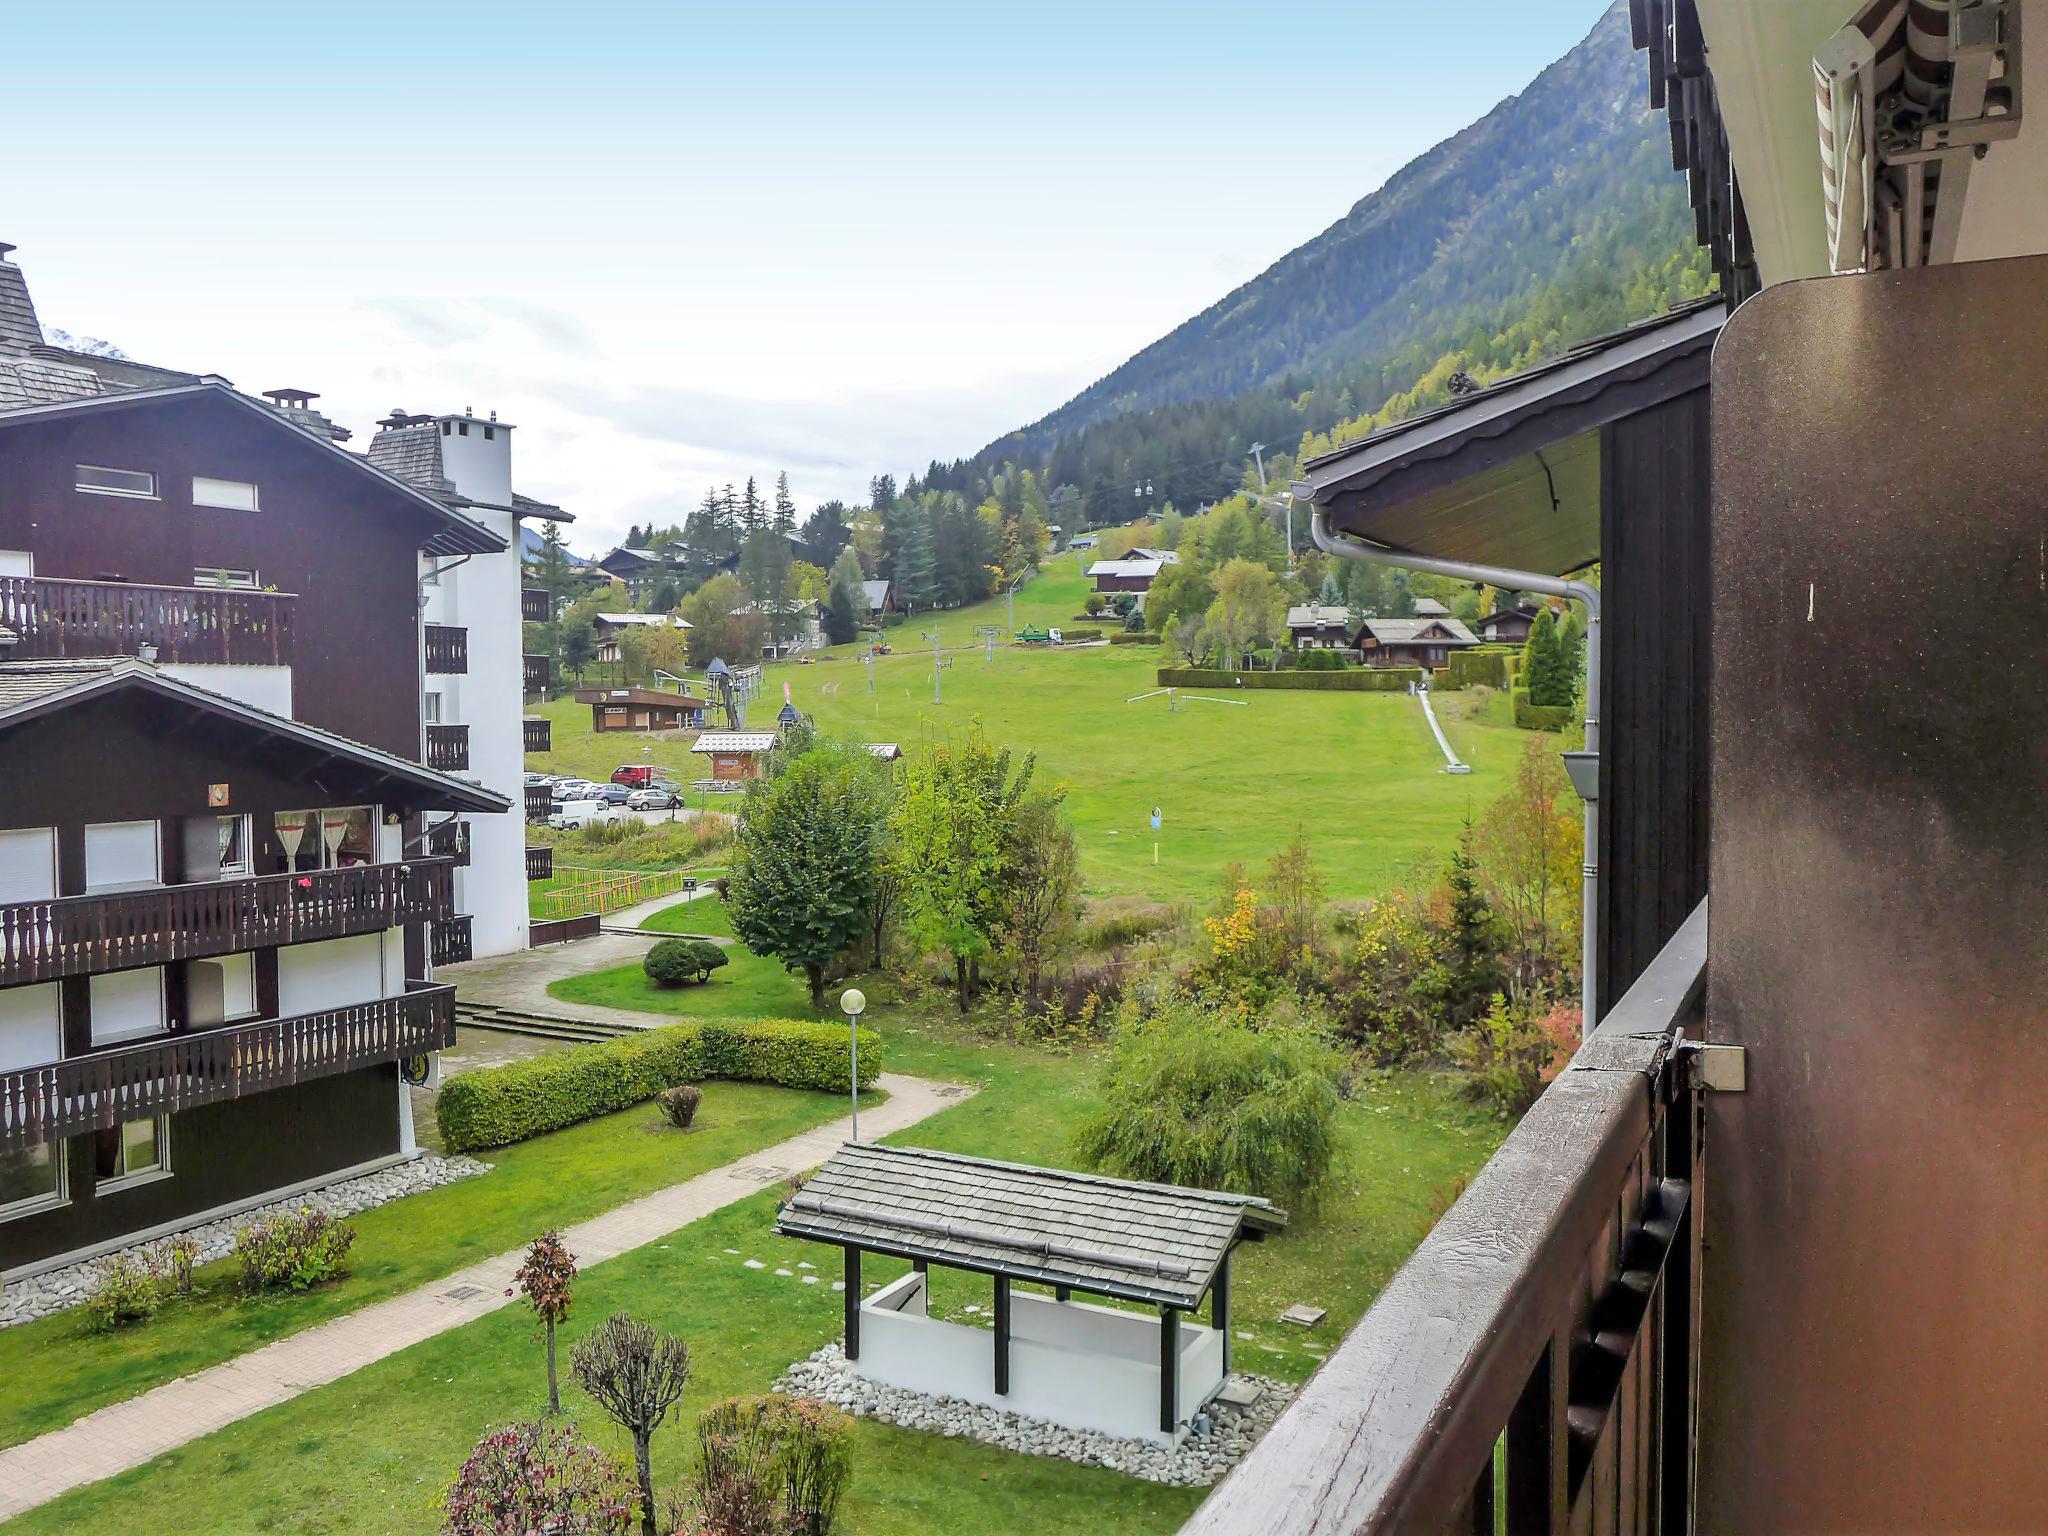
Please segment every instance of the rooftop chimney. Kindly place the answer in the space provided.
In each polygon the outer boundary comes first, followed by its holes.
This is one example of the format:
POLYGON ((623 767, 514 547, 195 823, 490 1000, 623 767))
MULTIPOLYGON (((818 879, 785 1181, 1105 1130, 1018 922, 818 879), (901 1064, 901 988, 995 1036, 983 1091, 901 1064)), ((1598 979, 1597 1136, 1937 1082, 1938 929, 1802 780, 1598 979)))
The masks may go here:
POLYGON ((19 267, 6 260, 6 255, 17 247, 0 241, 0 355, 23 355, 44 344, 44 336, 31 299, 23 272, 19 267))
POLYGON ((278 413, 294 424, 337 443, 348 441, 353 435, 349 429, 338 425, 311 406, 310 402, 320 397, 317 393, 298 388, 276 388, 262 392, 278 413))

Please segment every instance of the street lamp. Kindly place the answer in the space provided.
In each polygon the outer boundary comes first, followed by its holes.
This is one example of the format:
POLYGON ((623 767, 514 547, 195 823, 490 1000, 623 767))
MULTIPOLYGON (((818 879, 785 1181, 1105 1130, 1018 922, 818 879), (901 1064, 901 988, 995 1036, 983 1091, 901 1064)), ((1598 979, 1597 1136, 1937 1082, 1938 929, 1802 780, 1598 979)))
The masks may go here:
POLYGON ((859 988, 848 988, 842 993, 841 1006, 849 1018, 850 1034, 851 1090, 852 1112, 852 1140, 858 1143, 858 1022, 866 1001, 864 994, 859 988))

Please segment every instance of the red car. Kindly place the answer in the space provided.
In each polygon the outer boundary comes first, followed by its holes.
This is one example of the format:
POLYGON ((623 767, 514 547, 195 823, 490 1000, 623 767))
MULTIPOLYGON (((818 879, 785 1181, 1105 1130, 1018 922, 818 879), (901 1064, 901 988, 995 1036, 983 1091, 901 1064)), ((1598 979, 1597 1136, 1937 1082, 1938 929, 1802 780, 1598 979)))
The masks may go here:
POLYGON ((644 788, 650 786, 655 777, 655 767, 650 764, 628 764, 617 767, 611 776, 611 782, 633 788, 644 788))

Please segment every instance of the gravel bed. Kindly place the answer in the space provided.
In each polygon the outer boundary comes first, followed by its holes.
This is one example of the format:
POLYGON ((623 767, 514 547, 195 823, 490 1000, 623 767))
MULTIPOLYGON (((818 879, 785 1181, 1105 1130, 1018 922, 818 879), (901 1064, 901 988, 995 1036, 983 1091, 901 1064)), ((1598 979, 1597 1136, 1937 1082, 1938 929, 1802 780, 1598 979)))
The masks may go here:
MULTIPOLYGON (((342 1218, 414 1194, 488 1172, 490 1165, 465 1156, 446 1157, 426 1152, 417 1158, 368 1175, 342 1181, 185 1230, 199 1244, 198 1264, 210 1263, 233 1253, 236 1231, 262 1218, 278 1213, 311 1208, 342 1218)), ((0 1293, 0 1328, 38 1319, 82 1303, 93 1288, 95 1268, 111 1254, 7 1283, 0 1293)), ((175 1233, 116 1251, 123 1254, 142 1254, 175 1233)))
POLYGON ((1295 1395, 1296 1387, 1265 1378, 1235 1372, 1229 1381, 1258 1389, 1258 1398, 1243 1408, 1212 1400, 1176 1448, 1067 1427, 945 1396, 936 1397, 872 1382, 853 1372, 836 1342, 792 1366, 776 1384, 777 1390, 819 1398, 860 1416, 954 1438, 968 1438, 1012 1451, 1060 1458, 1174 1486, 1206 1487, 1218 1481, 1261 1437, 1295 1395))

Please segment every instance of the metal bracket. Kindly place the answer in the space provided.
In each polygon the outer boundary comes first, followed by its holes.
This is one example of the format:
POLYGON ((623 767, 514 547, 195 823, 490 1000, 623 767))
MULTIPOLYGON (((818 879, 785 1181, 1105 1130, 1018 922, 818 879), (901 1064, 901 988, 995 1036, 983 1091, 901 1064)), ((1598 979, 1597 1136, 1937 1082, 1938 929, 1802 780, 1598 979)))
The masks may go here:
POLYGON ((1680 1042, 1679 1051, 1686 1064, 1692 1083, 1697 1087, 1716 1092, 1742 1093, 1746 1091, 1746 1048, 1738 1045, 1716 1044, 1687 1040, 1680 1042))

